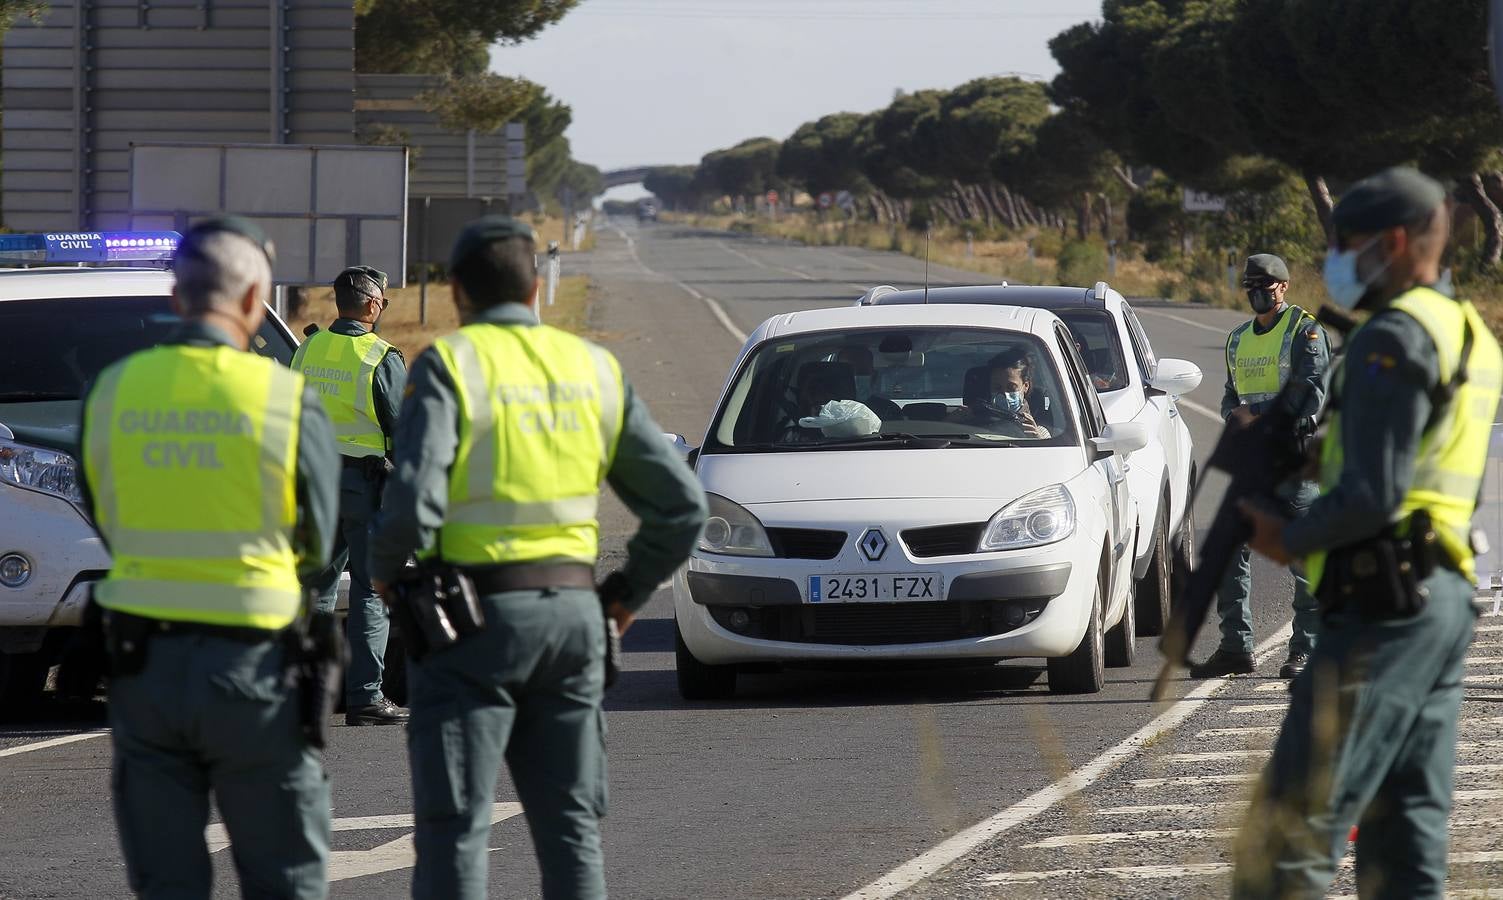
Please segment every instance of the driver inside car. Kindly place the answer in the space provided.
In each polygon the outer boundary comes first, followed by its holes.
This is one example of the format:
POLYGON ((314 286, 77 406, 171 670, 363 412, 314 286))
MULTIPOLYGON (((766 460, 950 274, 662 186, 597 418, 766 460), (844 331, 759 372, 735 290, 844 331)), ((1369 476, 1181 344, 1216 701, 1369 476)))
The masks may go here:
POLYGON ((1052 436, 1050 430, 1036 420, 1029 400, 1034 388, 1029 357, 1026 351, 1019 349, 1001 353, 983 366, 976 367, 966 372, 962 408, 950 420, 962 424, 991 426, 1003 423, 1012 424, 1022 437, 1045 439, 1052 436))

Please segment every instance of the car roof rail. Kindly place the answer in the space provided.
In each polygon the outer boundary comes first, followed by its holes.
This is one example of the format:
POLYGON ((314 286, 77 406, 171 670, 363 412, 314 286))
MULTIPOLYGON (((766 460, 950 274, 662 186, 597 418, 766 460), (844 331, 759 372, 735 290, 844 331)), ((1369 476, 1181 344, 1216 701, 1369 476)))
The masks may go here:
POLYGON ((1107 294, 1110 289, 1109 284, 1105 281, 1097 281, 1094 286, 1092 292, 1094 299, 1104 302, 1107 298, 1107 294))
POLYGON ((861 306, 876 305, 882 296, 900 291, 897 287, 890 285, 878 285, 870 289, 857 301, 856 305, 861 306))

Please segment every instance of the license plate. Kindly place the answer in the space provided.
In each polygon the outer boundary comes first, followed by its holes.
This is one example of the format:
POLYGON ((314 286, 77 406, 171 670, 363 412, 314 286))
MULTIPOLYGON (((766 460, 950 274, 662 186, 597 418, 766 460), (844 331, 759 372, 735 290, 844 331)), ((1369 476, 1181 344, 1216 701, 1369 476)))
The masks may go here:
POLYGON ((944 598, 942 575, 936 573, 910 573, 906 574, 852 575, 833 575, 811 576, 809 580, 809 599, 811 603, 830 602, 881 602, 938 601, 944 598))

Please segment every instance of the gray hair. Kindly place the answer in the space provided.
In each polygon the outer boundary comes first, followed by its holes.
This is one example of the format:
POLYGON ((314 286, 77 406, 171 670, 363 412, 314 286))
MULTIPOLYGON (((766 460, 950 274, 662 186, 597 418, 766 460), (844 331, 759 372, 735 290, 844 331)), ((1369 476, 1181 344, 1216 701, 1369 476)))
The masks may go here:
POLYGON ((218 307, 236 305, 252 287, 256 287, 264 300, 269 292, 272 275, 265 253, 250 239, 232 232, 215 232, 194 241, 194 252, 177 256, 173 263, 177 294, 189 313, 202 313, 218 307))

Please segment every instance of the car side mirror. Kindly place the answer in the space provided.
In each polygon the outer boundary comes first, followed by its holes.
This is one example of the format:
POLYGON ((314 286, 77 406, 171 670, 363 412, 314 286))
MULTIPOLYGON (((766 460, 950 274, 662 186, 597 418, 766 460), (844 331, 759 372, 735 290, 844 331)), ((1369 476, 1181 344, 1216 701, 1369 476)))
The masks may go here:
POLYGON ((1189 393, 1199 386, 1203 378, 1202 370, 1193 363, 1183 359, 1167 358, 1159 360, 1148 383, 1151 389, 1176 397, 1182 396, 1189 393))
POLYGON ((1100 436, 1090 439, 1098 454, 1114 454, 1126 457, 1148 445, 1148 432, 1146 426, 1136 422, 1110 423, 1103 430, 1100 436))
POLYGON ((663 433, 664 439, 670 443, 680 458, 692 464, 690 456, 694 453, 694 449, 690 447, 684 435, 676 433, 663 433))

